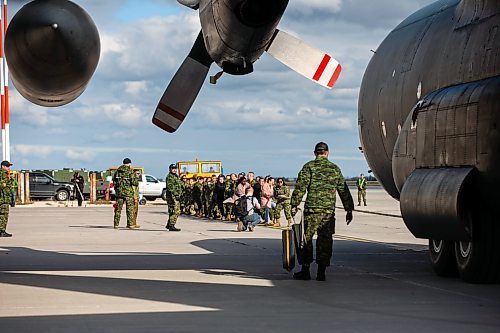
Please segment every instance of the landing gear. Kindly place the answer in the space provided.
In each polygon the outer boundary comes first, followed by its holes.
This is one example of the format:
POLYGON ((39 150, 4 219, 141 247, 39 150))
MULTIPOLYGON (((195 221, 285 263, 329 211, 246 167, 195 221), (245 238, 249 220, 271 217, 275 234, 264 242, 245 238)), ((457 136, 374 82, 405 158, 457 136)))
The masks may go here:
POLYGON ((495 247, 495 243, 484 241, 475 241, 465 242, 461 241, 455 243, 455 256, 459 274, 464 281, 471 283, 494 283, 500 281, 499 276, 500 264, 498 251, 495 247))
POLYGON ((485 212, 478 215, 474 218, 470 215, 470 232, 473 238, 468 241, 451 241, 429 240, 429 250, 432 267, 438 276, 454 276, 458 272, 459 276, 466 282, 471 283, 493 283, 500 282, 500 243, 498 239, 500 236, 500 226, 494 222, 495 219, 490 212, 485 212))
POLYGON ((457 267, 455 259, 455 250, 453 241, 435 240, 429 239, 429 251, 432 268, 437 275, 445 277, 456 276, 458 275, 457 267))

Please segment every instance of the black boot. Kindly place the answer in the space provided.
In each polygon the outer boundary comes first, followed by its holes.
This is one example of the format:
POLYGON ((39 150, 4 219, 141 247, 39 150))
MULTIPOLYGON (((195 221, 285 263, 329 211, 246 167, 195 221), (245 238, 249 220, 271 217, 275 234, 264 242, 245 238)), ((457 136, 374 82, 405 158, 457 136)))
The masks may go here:
POLYGON ((311 278, 310 274, 309 265, 302 265, 302 267, 301 271, 293 274, 293 278, 297 280, 310 280, 311 278))
POLYGON ((171 226, 166 226, 166 228, 170 231, 181 231, 181 229, 177 228, 173 225, 171 226))
POLYGON ((12 234, 10 234, 5 231, 0 231, 0 237, 12 237, 12 234))
POLYGON ((319 264, 318 267, 316 280, 319 281, 325 281, 326 279, 325 273, 326 269, 327 266, 319 264))

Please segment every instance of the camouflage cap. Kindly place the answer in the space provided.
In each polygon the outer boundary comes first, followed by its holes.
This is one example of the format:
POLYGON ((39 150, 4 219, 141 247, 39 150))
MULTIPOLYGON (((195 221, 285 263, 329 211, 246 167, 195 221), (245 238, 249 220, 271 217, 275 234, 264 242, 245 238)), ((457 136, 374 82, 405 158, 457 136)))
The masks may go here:
POLYGON ((314 152, 317 153, 322 153, 326 151, 329 151, 328 145, 327 144, 323 142, 320 142, 316 144, 314 152))

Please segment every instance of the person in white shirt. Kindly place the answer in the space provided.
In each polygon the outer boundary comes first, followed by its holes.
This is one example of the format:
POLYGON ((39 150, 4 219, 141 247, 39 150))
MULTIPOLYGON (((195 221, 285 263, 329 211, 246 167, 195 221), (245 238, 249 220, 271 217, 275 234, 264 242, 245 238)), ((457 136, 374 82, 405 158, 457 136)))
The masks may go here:
POLYGON ((251 233, 260 221, 260 215, 255 212, 255 209, 261 209, 259 202, 257 198, 253 197, 254 191, 252 187, 248 187, 245 191, 245 195, 247 202, 247 208, 248 214, 243 217, 242 221, 238 222, 238 231, 244 231, 248 229, 251 233))

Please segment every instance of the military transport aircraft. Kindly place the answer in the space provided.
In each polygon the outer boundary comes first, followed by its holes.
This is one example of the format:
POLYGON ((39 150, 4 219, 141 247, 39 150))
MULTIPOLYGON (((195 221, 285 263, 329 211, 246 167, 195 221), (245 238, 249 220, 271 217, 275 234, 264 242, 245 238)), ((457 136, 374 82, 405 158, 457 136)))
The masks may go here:
POLYGON ((376 51, 365 73, 359 97, 359 125, 362 149, 372 170, 389 194, 400 201, 402 216, 409 230, 418 238, 429 239, 430 258, 434 269, 438 275, 454 275, 457 271, 466 282, 487 282, 498 281, 500 273, 500 201, 498 195, 500 185, 500 0, 440 0, 411 15, 392 31, 376 51))
MULTIPOLYGON (((341 65, 329 55, 276 28, 288 4, 289 0, 177 0, 182 4, 193 9, 199 9, 201 29, 192 49, 174 76, 160 100, 153 118, 153 123, 169 132, 175 132, 185 118, 206 79, 211 64, 215 62, 223 70, 211 78, 212 84, 224 73, 235 75, 250 74, 253 70, 253 63, 266 51, 292 69, 324 87, 332 88, 341 73, 341 65)), ((6 38, 6 53, 15 86, 24 97, 34 103, 44 106, 58 106, 66 104, 77 98, 84 90, 95 70, 99 59, 100 47, 98 32, 92 20, 82 8, 68 0, 35 0, 24 6, 11 21, 6 38)))
MULTIPOLYGON (((429 251, 434 270, 440 275, 458 274, 467 282, 489 282, 498 280, 500 273, 500 226, 498 193, 500 182, 500 0, 439 0, 410 16, 391 32, 374 54, 364 76, 359 98, 359 124, 362 149, 372 170, 389 194, 400 200, 403 219, 415 237, 429 239, 429 251)), ((155 124, 170 132, 174 132, 185 118, 205 80, 213 61, 226 73, 240 75, 252 73, 254 62, 266 51, 299 73, 324 86, 332 87, 341 70, 340 64, 328 55, 277 29, 277 25, 288 4, 288 0, 177 0, 183 4, 200 12, 201 30, 191 51, 171 81, 160 102, 153 118, 155 124)), ((7 34, 6 53, 15 85, 22 95, 34 103, 47 106, 63 105, 73 100, 83 92, 97 65, 100 46, 98 32, 89 16, 79 7, 66 0, 36 0, 23 7, 12 20, 7 34)), ((214 83, 221 73, 211 78, 214 83)))

